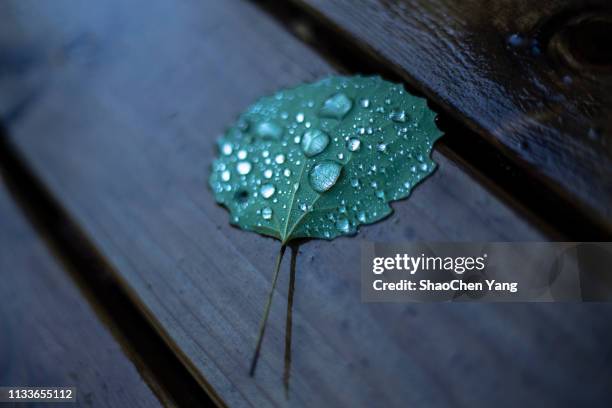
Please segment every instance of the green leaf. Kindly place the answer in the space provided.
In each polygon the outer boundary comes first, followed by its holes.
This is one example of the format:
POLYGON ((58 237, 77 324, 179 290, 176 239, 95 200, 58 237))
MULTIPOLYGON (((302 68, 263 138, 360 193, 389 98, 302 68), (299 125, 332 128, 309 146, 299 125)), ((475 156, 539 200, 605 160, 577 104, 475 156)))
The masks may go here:
POLYGON ((229 209, 232 223, 243 229, 274 237, 282 241, 250 369, 250 375, 254 375, 283 255, 288 242, 297 238, 315 238, 332 239, 340 235, 356 233, 359 225, 376 222, 393 212, 388 202, 408 197, 413 187, 434 171, 436 165, 430 158, 433 143, 442 135, 434 123, 435 114, 427 108, 425 100, 407 93, 402 86, 385 81, 378 77, 331 77, 315 83, 303 85, 261 99, 249 108, 218 142, 220 156, 214 162, 210 182, 217 201, 229 209))
POLYGON ((442 135, 434 123, 435 114, 427 108, 425 100, 409 94, 402 86, 385 81, 378 77, 330 77, 315 83, 303 85, 263 98, 247 109, 219 141, 219 156, 214 163, 210 181, 216 200, 230 211, 232 223, 242 228, 279 239, 285 244, 296 238, 313 238, 332 239, 338 236, 356 233, 359 225, 376 222, 393 212, 388 202, 408 197, 413 187, 434 171, 436 165, 430 158, 433 143, 442 135))

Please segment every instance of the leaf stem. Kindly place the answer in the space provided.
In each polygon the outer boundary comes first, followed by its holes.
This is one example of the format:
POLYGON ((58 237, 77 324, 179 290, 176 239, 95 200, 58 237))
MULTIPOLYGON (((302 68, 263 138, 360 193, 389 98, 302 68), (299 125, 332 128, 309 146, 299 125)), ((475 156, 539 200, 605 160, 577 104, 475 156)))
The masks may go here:
POLYGON ((288 400, 289 397, 289 386, 291 370, 291 365, 292 353, 291 349, 292 337, 292 313, 295 285, 296 266, 299 243, 291 246, 290 278, 287 301, 286 323, 285 330, 285 356, 284 363, 283 382, 285 390, 285 395, 288 400))
POLYGON ((259 332, 255 349, 250 368, 249 374, 252 378, 255 372, 266 327, 276 283, 279 273, 281 262, 287 246, 283 243, 276 259, 273 278, 266 305, 264 310, 264 314, 260 323, 259 332))

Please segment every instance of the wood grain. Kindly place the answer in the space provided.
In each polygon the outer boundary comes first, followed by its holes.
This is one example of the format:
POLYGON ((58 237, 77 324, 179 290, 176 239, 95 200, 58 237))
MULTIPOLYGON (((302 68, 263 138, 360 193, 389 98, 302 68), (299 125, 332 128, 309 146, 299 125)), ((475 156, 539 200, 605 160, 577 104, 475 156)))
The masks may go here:
POLYGON ((361 303, 358 263, 360 243, 364 240, 539 240, 547 237, 469 175, 446 156, 434 153, 440 169, 406 201, 394 203, 395 215, 384 222, 364 228, 357 237, 303 244, 297 257, 292 331, 293 347, 290 392, 287 400, 282 386, 285 313, 289 260, 285 259, 256 376, 248 378, 249 364, 279 242, 229 227, 227 213, 216 205, 206 185, 217 136, 241 111, 263 94, 333 73, 329 65, 252 5, 239 1, 167 1, 83 3, 59 0, 50 5, 21 0, 4 2, 14 26, 9 32, 16 61, 2 83, 0 105, 14 143, 43 181, 117 271, 146 314, 199 378, 206 379, 229 406, 492 406, 536 405, 550 408, 580 403, 595 405, 608 397, 609 362, 602 364, 602 355, 609 356, 612 332, 609 328, 610 307, 603 305, 417 305, 361 303))
POLYGON ((612 37, 612 10, 608 1, 556 0, 533 1, 523 0, 471 0, 458 2, 449 0, 365 0, 358 3, 346 0, 296 0, 295 3, 344 34, 339 46, 358 48, 366 57, 394 70, 412 86, 422 92, 456 119, 470 127, 520 166, 526 166, 534 176, 588 217, 612 230, 612 69, 606 38, 612 37))
POLYGON ((108 331, 99 321, 96 315, 70 278, 51 256, 40 239, 10 199, 0 179, 0 282, 0 385, 7 386, 61 387, 66 386, 76 387, 79 406, 106 407, 128 406, 139 407, 157 407, 161 405, 108 331))

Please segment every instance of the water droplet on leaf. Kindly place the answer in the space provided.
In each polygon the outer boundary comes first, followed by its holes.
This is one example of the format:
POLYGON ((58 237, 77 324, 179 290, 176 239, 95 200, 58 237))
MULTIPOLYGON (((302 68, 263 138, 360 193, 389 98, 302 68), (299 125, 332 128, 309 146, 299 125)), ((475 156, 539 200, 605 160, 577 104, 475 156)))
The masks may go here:
POLYGON ((349 112, 352 107, 352 101, 345 93, 339 93, 332 96, 325 101, 322 107, 319 112, 319 116, 336 119, 341 119, 349 112))
POLYGON ((320 130, 316 129, 312 129, 305 132, 302 138, 301 142, 301 146, 304 153, 307 157, 312 157, 319 154, 325 150, 328 145, 330 140, 328 135, 324 132, 320 130))
POLYGON ((360 149, 361 143, 359 139, 355 138, 351 138, 347 143, 347 148, 352 152, 358 151, 360 149))
POLYGON ((345 233, 349 232, 350 228, 350 226, 349 221, 345 218, 339 218, 336 222, 336 228, 340 231, 344 233, 345 233))
POLYGON ((310 186, 316 191, 320 193, 325 192, 335 185, 340 175, 341 169, 342 167, 338 163, 330 161, 324 161, 314 166, 311 170, 309 176, 310 186))
POLYGON ((273 184, 265 184, 261 187, 260 192, 263 198, 267 199, 273 196, 276 190, 273 184))
POLYGON ((269 220, 271 219, 273 214, 273 210, 271 208, 267 207, 265 207, 261 212, 262 216, 265 220, 269 220))
POLYGON ((406 114, 404 110, 393 110, 390 116, 391 120, 398 123, 404 123, 406 120, 406 114))
POLYGON ((241 175, 247 175, 251 170, 252 166, 250 162, 246 161, 240 161, 239 163, 238 161, 236 168, 237 172, 241 175))
POLYGON ((233 151, 233 149, 230 143, 229 143, 226 142, 221 145, 221 149, 220 149, 222 153, 223 154, 227 156, 231 155, 231 154, 233 151))
POLYGON ((265 139, 270 139, 275 140, 281 137, 283 132, 281 127, 275 123, 269 122, 260 122, 255 128, 255 134, 259 137, 265 139))
POLYGON ((359 213, 358 211, 357 218, 358 220, 363 223, 366 222, 366 216, 365 212, 361 211, 359 213))

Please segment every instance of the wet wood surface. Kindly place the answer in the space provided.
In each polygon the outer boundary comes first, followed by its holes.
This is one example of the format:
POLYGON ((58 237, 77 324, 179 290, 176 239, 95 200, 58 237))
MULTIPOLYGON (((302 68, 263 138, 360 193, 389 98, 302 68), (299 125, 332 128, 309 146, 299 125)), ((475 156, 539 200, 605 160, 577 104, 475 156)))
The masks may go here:
MULTIPOLYGON (((126 355, 77 288, 69 275, 53 257, 24 216, 12 201, 0 177, 0 300, 0 382, 2 386, 31 387, 76 387, 78 406, 113 407, 122 406, 145 407, 157 407, 161 405, 126 355)), ((60 406, 70 406, 75 404, 68 403, 60 406)), ((27 406, 22 403, 14 406, 27 406)))
POLYGON ((612 37, 612 9, 609 1, 547 0, 534 2, 525 0, 471 0, 458 2, 450 0, 368 0, 357 3, 347 0, 296 0, 304 10, 338 31, 338 40, 343 47, 356 47, 369 57, 395 72, 416 89, 422 92, 449 114, 472 129, 521 166, 527 166, 533 177, 539 179, 564 200, 568 200, 588 216, 612 230, 612 59, 608 40, 612 37))
POLYGON ((12 22, 1 29, 10 41, 1 45, 7 62, 1 82, 0 108, 12 141, 41 180, 98 248, 159 332, 201 383, 212 388, 228 406, 504 406, 534 405, 552 407, 608 402, 612 308, 605 305, 483 304, 365 304, 360 301, 359 254, 361 241, 442 240, 542 240, 550 237, 524 211, 480 185, 453 157, 434 152, 439 169, 406 200, 394 204, 395 214, 384 222, 363 228, 357 237, 302 244, 297 255, 292 325, 292 363, 288 397, 282 386, 289 256, 284 263, 256 376, 248 377, 248 368, 279 242, 229 227, 227 212, 216 205, 207 185, 210 164, 216 152, 215 139, 241 111, 263 94, 333 73, 330 65, 254 5, 240 1, 168 1, 81 3, 59 0, 50 4, 22 0, 2 3, 12 22))

